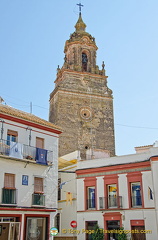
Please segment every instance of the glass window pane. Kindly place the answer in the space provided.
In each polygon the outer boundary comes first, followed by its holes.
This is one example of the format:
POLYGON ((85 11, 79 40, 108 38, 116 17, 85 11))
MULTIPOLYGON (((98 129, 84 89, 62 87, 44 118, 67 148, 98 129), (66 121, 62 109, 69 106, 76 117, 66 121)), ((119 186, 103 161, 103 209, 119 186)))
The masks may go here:
POLYGON ((41 240, 45 240, 46 236, 46 218, 27 218, 27 231, 26 229, 27 233, 26 240, 34 240, 36 239, 41 240))
POLYGON ((140 182, 135 182, 137 183, 131 183, 131 187, 132 199, 132 206, 141 206, 142 204, 141 197, 141 193, 140 182))
POLYGON ((95 187, 88 187, 88 208, 95 208, 95 187))

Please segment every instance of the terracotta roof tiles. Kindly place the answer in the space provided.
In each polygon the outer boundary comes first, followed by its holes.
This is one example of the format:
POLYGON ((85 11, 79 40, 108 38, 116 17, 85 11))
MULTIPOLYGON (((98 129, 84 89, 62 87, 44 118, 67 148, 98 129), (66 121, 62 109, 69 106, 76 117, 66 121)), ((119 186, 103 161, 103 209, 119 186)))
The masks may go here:
POLYGON ((48 127, 61 131, 61 128, 58 126, 57 126, 50 122, 36 116, 32 114, 16 109, 7 105, 0 104, 0 113, 6 114, 7 115, 12 116, 28 121, 38 124, 48 127))

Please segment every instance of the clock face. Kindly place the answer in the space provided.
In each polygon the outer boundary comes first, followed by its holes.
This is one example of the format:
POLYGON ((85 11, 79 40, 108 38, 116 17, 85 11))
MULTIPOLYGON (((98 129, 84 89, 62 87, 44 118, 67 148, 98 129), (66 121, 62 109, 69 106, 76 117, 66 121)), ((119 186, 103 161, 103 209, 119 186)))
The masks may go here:
POLYGON ((91 108, 89 107, 82 107, 80 110, 80 116, 83 120, 87 121, 91 121, 93 116, 93 112, 91 108))

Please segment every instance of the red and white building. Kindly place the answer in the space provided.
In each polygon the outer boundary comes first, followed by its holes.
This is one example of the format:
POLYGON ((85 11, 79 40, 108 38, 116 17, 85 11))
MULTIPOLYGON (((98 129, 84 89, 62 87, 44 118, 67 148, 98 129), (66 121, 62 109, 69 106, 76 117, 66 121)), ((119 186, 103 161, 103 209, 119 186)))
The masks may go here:
POLYGON ((0 103, 0 240, 32 240, 37 239, 44 240, 52 239, 49 228, 54 227, 54 218, 56 214, 57 206, 58 165, 58 137, 61 132, 60 128, 51 123, 39 118, 32 114, 26 113, 0 103))
POLYGON ((78 226, 77 228, 80 232, 77 237, 78 240, 91 239, 91 231, 96 223, 104 230, 105 240, 117 240, 117 230, 122 226, 127 234, 128 232, 128 239, 138 240, 136 239, 149 240, 158 239, 158 160, 158 148, 156 144, 152 146, 140 147, 136 148, 136 154, 122 156, 110 157, 100 159, 84 160, 79 161, 76 172, 77 176, 77 222, 78 226))

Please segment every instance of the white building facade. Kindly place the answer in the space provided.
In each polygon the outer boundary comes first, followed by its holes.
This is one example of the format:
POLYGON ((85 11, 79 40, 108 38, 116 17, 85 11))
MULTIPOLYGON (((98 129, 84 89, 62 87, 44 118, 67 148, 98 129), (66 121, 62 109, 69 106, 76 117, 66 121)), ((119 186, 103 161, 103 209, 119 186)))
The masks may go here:
POLYGON ((75 173, 77 165, 77 161, 79 157, 79 153, 80 152, 76 151, 69 154, 63 156, 59 158, 58 162, 59 166, 58 179, 59 183, 58 188, 58 213, 56 216, 56 220, 55 225, 58 230, 57 236, 53 239, 58 240, 76 240, 77 238, 77 234, 72 230, 75 229, 71 225, 76 223, 77 221, 77 192, 76 177, 76 173, 75 173))
POLYGON ((88 160, 78 162, 77 172, 77 220, 78 240, 84 240, 92 239, 92 233, 95 225, 98 224, 100 229, 103 229, 105 240, 117 240, 120 227, 123 227, 128 239, 137 240, 137 239, 148 240, 158 239, 158 172, 158 147, 152 147, 148 149, 144 152, 141 148, 141 153, 138 153, 130 155, 113 157, 109 158, 88 160))
POLYGON ((1 131, 0 148, 0 231, 0 240, 30 240, 37 239, 41 240, 52 239, 50 232, 50 228, 54 226, 54 218, 56 214, 57 206, 58 165, 58 137, 61 132, 60 128, 50 123, 31 114, 20 111, 5 105, 0 104, 0 127, 1 131))

